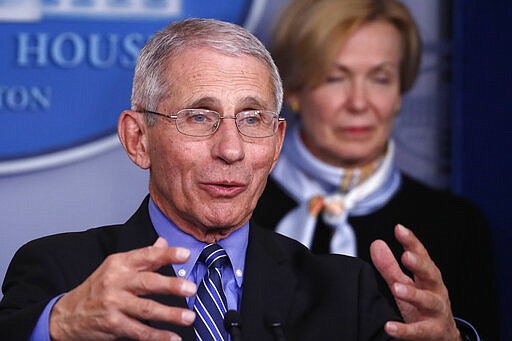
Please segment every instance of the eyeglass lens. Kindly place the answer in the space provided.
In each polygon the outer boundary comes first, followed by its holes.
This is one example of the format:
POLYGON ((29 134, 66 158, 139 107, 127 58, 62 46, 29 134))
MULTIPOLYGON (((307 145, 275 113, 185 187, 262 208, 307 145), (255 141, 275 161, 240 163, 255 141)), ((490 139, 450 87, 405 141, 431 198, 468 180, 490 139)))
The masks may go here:
MULTIPOLYGON (((199 136, 206 136, 215 132, 219 126, 221 118, 220 114, 214 111, 199 109, 185 109, 178 112, 176 124, 179 131, 186 135, 199 136)), ((274 135, 277 127, 277 115, 269 111, 250 110, 240 112, 236 114, 236 124, 241 134, 250 137, 266 137, 274 135)))

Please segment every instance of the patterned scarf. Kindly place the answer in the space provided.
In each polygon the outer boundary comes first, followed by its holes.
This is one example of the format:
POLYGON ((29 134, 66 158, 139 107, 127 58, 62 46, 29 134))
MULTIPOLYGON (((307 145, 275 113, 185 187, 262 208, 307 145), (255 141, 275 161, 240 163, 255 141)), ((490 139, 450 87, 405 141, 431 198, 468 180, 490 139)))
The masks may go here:
POLYGON ((345 169, 325 164, 314 157, 304 146, 300 137, 300 123, 290 126, 279 161, 271 175, 299 205, 285 216, 278 224, 276 231, 297 240, 306 246, 310 248, 314 236, 316 223, 319 216, 333 231, 329 252, 357 256, 357 245, 353 229, 348 222, 348 217, 370 214, 385 205, 390 198, 396 193, 400 185, 400 174, 393 164, 394 152, 394 143, 389 141, 386 156, 374 163, 359 169, 345 169))

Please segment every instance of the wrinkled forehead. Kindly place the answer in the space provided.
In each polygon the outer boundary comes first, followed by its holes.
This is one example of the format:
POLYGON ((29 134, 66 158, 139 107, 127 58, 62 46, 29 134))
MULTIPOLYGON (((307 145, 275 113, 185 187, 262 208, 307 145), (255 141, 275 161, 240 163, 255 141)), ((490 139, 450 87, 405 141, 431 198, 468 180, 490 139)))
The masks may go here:
POLYGON ((170 57, 167 62, 166 82, 169 90, 167 98, 173 102, 173 106, 186 107, 199 107, 212 108, 222 106, 248 106, 242 109, 252 108, 271 110, 276 110, 276 106, 272 84, 270 70, 261 60, 249 55, 232 55, 223 53, 207 48, 189 48, 181 53, 170 57))

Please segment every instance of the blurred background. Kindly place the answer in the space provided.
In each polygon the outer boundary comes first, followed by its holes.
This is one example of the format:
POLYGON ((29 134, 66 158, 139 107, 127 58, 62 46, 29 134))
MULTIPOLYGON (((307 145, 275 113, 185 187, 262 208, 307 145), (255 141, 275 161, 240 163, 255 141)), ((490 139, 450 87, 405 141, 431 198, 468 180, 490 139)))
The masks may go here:
MULTIPOLYGON (((169 22, 187 17, 209 17, 235 22, 249 29, 268 45, 275 16, 289 0, 193 0, 0 0, 0 241, 0 279, 4 277, 9 262, 17 249, 31 239, 50 234, 126 221, 147 193, 148 174, 134 166, 125 155, 116 137, 117 116, 124 109, 129 108, 132 75, 138 52, 150 36, 169 22)), ((512 172, 512 73, 508 54, 512 41, 510 26, 512 19, 512 3, 504 0, 403 0, 418 21, 425 46, 420 76, 414 88, 404 99, 394 134, 397 147, 397 162, 404 172, 432 186, 451 190, 476 202, 485 212, 492 226, 499 269, 502 318, 502 340, 512 340, 512 216, 511 201, 512 182, 509 177, 512 172)), ((484 293, 480 296, 467 299, 486 299, 484 293)))

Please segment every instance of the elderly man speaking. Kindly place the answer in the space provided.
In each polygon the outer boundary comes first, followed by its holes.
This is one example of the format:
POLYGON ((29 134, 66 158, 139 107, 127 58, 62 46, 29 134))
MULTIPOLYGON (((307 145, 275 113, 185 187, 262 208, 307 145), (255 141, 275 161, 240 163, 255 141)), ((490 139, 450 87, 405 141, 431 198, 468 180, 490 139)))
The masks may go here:
POLYGON ((315 256, 297 242, 251 224, 250 218, 278 156, 283 142, 286 124, 279 116, 282 100, 282 88, 278 71, 264 46, 251 34, 239 26, 210 19, 188 19, 170 25, 153 37, 142 50, 137 63, 133 85, 132 108, 121 113, 118 125, 119 138, 129 157, 137 166, 150 171, 149 195, 127 223, 48 237, 33 241, 22 247, 13 258, 4 282, 4 297, 0 305, 0 339, 5 340, 105 340, 126 339, 149 340, 285 340, 385 340, 396 338, 423 340, 459 340, 459 336, 440 274, 417 239, 405 228, 398 237, 414 261, 406 264, 415 275, 414 281, 404 275, 384 242, 373 247, 377 267, 392 289, 402 317, 379 291, 371 266, 357 259, 339 255, 315 256))

